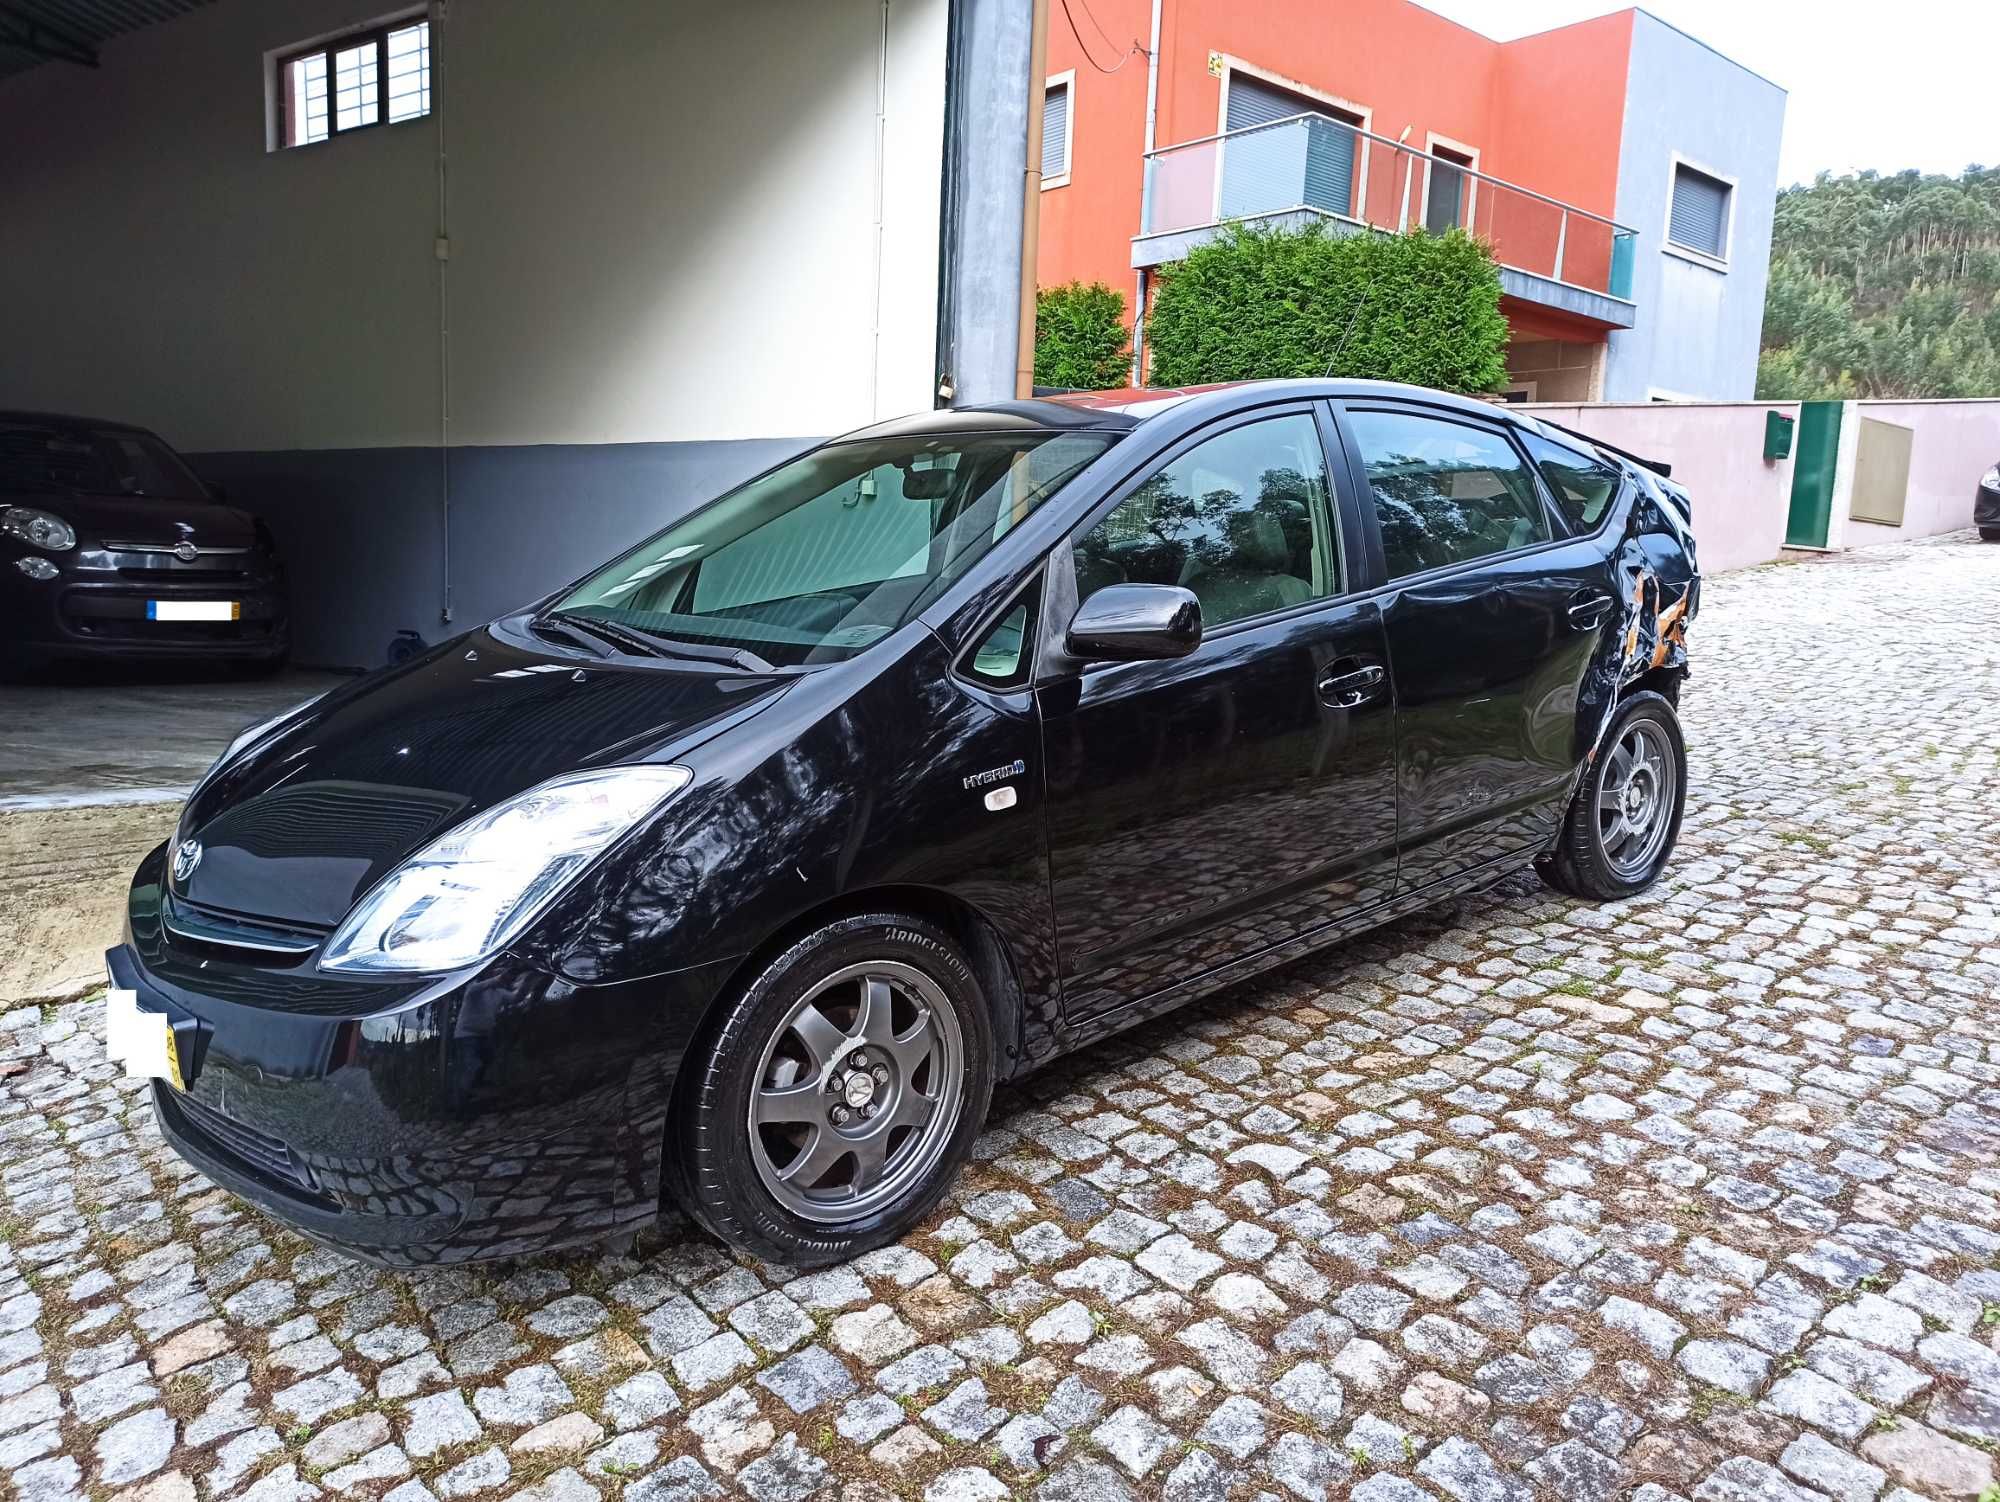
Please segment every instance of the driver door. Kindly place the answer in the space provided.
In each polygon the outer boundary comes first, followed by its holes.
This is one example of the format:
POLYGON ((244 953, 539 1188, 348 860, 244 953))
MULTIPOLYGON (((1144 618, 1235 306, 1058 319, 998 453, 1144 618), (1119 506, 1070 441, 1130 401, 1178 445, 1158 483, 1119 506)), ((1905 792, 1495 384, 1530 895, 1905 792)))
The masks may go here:
POLYGON ((1112 582, 1171 584, 1190 588, 1203 607, 1204 638, 1192 654, 1175 660, 1071 665, 1037 687, 1047 773, 1052 891, 1067 1019, 1074 1023, 1145 1001, 1222 966, 1346 919, 1384 899, 1394 885, 1396 820, 1393 697, 1379 605, 1345 597, 1361 566, 1352 505, 1337 505, 1326 454, 1332 426, 1312 403, 1237 414, 1195 434, 1082 525, 1056 566, 1073 568, 1077 600, 1112 582))

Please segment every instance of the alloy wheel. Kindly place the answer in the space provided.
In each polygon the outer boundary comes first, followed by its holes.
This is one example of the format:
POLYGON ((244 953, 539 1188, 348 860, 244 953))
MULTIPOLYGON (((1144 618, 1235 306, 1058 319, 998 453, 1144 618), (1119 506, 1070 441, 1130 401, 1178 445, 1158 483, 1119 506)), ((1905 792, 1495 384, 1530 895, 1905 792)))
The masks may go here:
POLYGON ((1609 865, 1619 877, 1629 882, 1643 879, 1659 856, 1671 831, 1678 784, 1673 748, 1664 729, 1650 718, 1634 718, 1612 747, 1597 798, 1597 824, 1600 846, 1609 865))
POLYGON ((765 1187, 789 1212, 816 1222, 847 1222, 867 1216, 892 1201, 933 1166, 952 1136, 959 1116, 964 1068, 962 1033, 956 1013, 940 987, 923 972, 903 964, 881 960, 847 967, 822 980, 797 1001, 768 1039, 760 1059, 747 1118, 753 1162, 765 1187))

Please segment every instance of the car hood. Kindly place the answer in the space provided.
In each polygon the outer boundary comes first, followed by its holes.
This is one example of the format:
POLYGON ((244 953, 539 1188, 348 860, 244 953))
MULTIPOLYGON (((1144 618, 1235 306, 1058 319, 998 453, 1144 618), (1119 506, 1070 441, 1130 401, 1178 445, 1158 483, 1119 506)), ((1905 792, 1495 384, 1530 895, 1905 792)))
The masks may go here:
POLYGON ((168 877, 172 896, 250 919, 319 930, 332 927, 375 882, 449 826, 554 776, 591 767, 672 757, 773 702, 797 678, 661 664, 627 665, 510 640, 489 627, 399 669, 337 690, 267 740, 248 749, 197 790, 176 838, 199 841, 201 855, 185 878, 168 877))
POLYGON ((255 540, 255 522, 249 512, 211 500, 65 492, 0 494, 0 508, 17 504, 51 512, 67 521, 87 543, 128 543, 169 547, 185 539, 203 547, 251 547, 255 540))

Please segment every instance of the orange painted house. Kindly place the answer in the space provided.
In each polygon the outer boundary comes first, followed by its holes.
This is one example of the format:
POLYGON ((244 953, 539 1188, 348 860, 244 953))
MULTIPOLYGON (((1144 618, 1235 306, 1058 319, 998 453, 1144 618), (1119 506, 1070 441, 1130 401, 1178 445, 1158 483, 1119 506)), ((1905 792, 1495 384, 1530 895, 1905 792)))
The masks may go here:
POLYGON ((1765 285, 1784 91, 1641 10, 1629 9, 1511 42, 1498 41, 1402 0, 1054 0, 1045 88, 1038 282, 1101 281, 1122 292, 1139 319, 1153 276, 1231 221, 1280 225, 1319 220, 1338 233, 1462 227, 1490 242, 1501 265, 1511 400, 1562 400, 1751 396, 1765 285))

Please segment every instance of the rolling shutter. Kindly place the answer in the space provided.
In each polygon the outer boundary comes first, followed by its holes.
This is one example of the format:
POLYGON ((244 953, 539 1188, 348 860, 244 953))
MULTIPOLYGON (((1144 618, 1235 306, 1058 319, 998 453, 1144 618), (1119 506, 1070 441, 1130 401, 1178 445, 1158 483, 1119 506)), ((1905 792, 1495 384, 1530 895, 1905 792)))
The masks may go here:
POLYGON ((1725 255, 1729 209, 1730 186, 1683 164, 1676 164, 1673 182, 1668 237, 1673 243, 1719 259, 1725 255))
POLYGON ((1045 89, 1041 151, 1041 173, 1044 180, 1065 174, 1069 171, 1068 150, 1069 138, 1070 86, 1066 83, 1045 89))
MULTIPOLYGON (((1347 129, 1315 120, 1298 127, 1269 132, 1228 143, 1222 208, 1225 219, 1306 205, 1344 216, 1351 213, 1356 137, 1347 129)), ((1331 117, 1337 114, 1329 105, 1270 85, 1255 77, 1232 71, 1229 80, 1225 128, 1232 132, 1312 112, 1331 117)))

